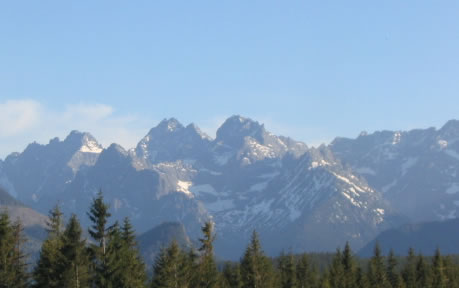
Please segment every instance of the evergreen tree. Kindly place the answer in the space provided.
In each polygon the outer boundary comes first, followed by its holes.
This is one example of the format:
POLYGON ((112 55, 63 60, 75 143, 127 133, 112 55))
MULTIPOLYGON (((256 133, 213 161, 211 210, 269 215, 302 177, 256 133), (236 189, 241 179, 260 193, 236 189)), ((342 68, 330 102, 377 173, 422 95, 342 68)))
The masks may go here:
POLYGON ((381 250, 377 242, 374 249, 374 254, 370 260, 368 270, 368 277, 369 283, 371 287, 378 288, 380 287, 383 288, 389 287, 390 285, 387 279, 386 271, 384 263, 384 258, 381 253, 381 250))
POLYGON ((356 277, 355 283, 355 287, 358 288, 365 288, 370 287, 368 280, 366 277, 365 273, 363 272, 361 267, 357 267, 356 272, 356 274, 355 279, 356 277))
POLYGON ((61 259, 59 262, 58 272, 60 275, 59 283, 58 287, 86 288, 89 287, 89 273, 88 269, 89 263, 88 253, 86 247, 86 243, 84 239, 82 239, 82 229, 75 215, 72 215, 67 225, 62 238, 61 259))
POLYGON ((407 288, 415 288, 416 286, 416 258, 415 253, 413 248, 410 248, 408 252, 408 256, 406 258, 406 262, 402 271, 402 275, 403 281, 406 287, 407 288))
POLYGON ((232 288, 241 288, 243 287, 239 264, 233 264, 229 262, 226 262, 224 266, 222 273, 223 281, 222 285, 223 287, 232 288))
POLYGON ((10 220, 7 212, 3 210, 0 214, 0 287, 12 287, 14 279, 13 274, 11 263, 12 262, 11 255, 13 249, 12 244, 12 230, 10 220))
POLYGON ((19 220, 12 224, 7 211, 2 211, 0 214, 0 287, 19 287, 17 288, 27 287, 28 281, 27 266, 25 260, 25 256, 22 250, 25 240, 23 236, 23 230, 21 222, 19 220))
POLYGON ((194 287, 192 286, 188 286, 189 284, 186 273, 186 269, 184 269, 186 255, 182 252, 176 241, 174 241, 166 248, 162 248, 155 261, 153 269, 153 277, 151 287, 154 288, 173 288, 194 287))
POLYGON ((338 248, 333 258, 330 269, 329 270, 329 281, 331 286, 335 288, 340 288, 344 287, 344 274, 343 259, 341 250, 338 248))
POLYGON ((23 251, 24 243, 25 245, 26 240, 24 236, 24 229, 22 224, 19 218, 16 222, 11 225, 12 237, 12 243, 13 249, 11 252, 11 267, 13 274, 14 287, 20 288, 24 287, 28 287, 29 277, 27 270, 26 256, 23 251))
POLYGON ((446 284, 446 279, 444 269, 443 260, 439 249, 437 248, 435 252, 435 254, 432 260, 432 287, 435 288, 442 288, 447 287, 446 284))
POLYGON ((273 273, 272 268, 272 264, 269 258, 265 256, 262 250, 260 242, 258 236, 258 234, 254 231, 251 238, 251 242, 246 249, 241 262, 241 274, 243 281, 243 287, 248 288, 271 288, 273 284, 273 280, 272 277, 273 273))
POLYGON ((121 272, 119 282, 121 287, 130 288, 145 287, 146 277, 145 269, 145 265, 140 255, 137 245, 135 241, 135 232, 131 223, 128 218, 125 218, 121 230, 121 238, 122 244, 121 253, 120 268, 121 272))
POLYGON ((280 278, 279 276, 280 283, 280 287, 283 288, 297 288, 296 269, 295 260, 292 253, 287 254, 286 256, 283 251, 281 255, 279 258, 278 265, 278 269, 280 273, 280 278))
POLYGON ((325 271, 322 275, 321 279, 320 280, 319 287, 322 288, 335 288, 330 282, 330 273, 327 271, 325 271))
POLYGON ((201 242, 201 246, 199 249, 201 255, 199 263, 199 280, 198 287, 209 288, 216 287, 218 282, 218 272, 215 261, 214 257, 213 244, 215 237, 213 230, 213 222, 206 222, 204 226, 202 227, 203 237, 198 240, 201 242))
POLYGON ((453 263, 453 259, 452 261, 451 256, 448 256, 443 259, 443 264, 445 273, 446 281, 446 287, 453 288, 459 288, 459 266, 454 264, 453 263))
POLYGON ((318 276, 318 274, 314 267, 312 267, 309 261, 307 254, 303 253, 300 257, 297 263, 296 271, 297 275, 297 283, 298 288, 310 288, 317 287, 319 281, 318 276))
POLYGON ((416 267, 416 274, 415 272, 416 278, 416 287, 431 287, 431 282, 429 270, 428 266, 424 259, 424 258, 420 253, 417 258, 416 267))
POLYGON ((58 205, 56 205, 53 210, 50 211, 48 224, 48 236, 42 245, 39 259, 33 273, 34 280, 35 280, 33 287, 38 288, 59 288, 60 275, 58 270, 59 266, 59 262, 62 258, 61 254, 62 242, 62 213, 58 205))
POLYGON ((345 248, 342 255, 342 265, 344 274, 343 275, 343 287, 347 288, 351 288, 355 287, 356 265, 355 260, 352 254, 352 251, 348 242, 346 242, 345 248))
POLYGON ((386 271, 387 277, 389 283, 392 288, 399 288, 401 285, 401 281, 402 281, 399 274, 397 270, 398 262, 394 254, 394 251, 391 249, 388 256, 387 261, 387 267, 386 271))
POLYGON ((121 288, 125 287, 123 282, 124 278, 124 274, 128 272, 123 270, 125 262, 125 254, 127 250, 122 239, 121 232, 118 222, 114 222, 116 223, 110 227, 107 239, 105 259, 105 262, 103 266, 104 270, 104 279, 106 287, 117 288, 121 288))
POLYGON ((104 201, 102 191, 99 191, 97 197, 93 201, 88 214, 92 224, 88 231, 91 236, 97 244, 92 244, 90 248, 93 272, 92 281, 95 286, 99 288, 111 288, 110 278, 112 278, 113 268, 108 266, 109 264, 107 260, 108 257, 107 252, 107 247, 110 229, 107 225, 108 219, 111 215, 109 212, 109 206, 104 201))

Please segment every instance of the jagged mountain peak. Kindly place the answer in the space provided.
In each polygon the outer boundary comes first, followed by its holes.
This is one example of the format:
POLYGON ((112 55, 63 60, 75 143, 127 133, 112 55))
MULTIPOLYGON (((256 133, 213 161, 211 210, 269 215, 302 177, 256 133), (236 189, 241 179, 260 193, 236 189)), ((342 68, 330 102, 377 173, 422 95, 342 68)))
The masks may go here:
MULTIPOLYGON (((91 153, 98 153, 102 152, 103 148, 91 134, 87 132, 82 132, 74 130, 64 139, 63 143, 71 146, 82 152, 91 153)), ((55 139, 50 140, 50 144, 58 143, 58 138, 53 138, 55 139)))
POLYGON ((167 119, 163 119, 154 129, 167 132, 175 132, 183 129, 184 127, 177 119, 172 117, 172 118, 167 119))
POLYGON ((249 136, 258 141, 259 142, 263 142, 263 137, 266 132, 263 124, 262 124, 249 118, 246 118, 238 115, 234 115, 227 119, 220 127, 217 131, 216 136, 216 140, 220 142, 220 141, 230 146, 236 147, 240 147, 244 142, 245 137, 249 136))
POLYGON ((192 134, 196 134, 200 136, 201 138, 211 140, 211 137, 201 130, 196 124, 192 123, 186 126, 186 131, 189 131, 191 135, 192 134))
POLYGON ((458 120, 452 119, 454 120, 450 120, 443 125, 443 126, 439 131, 441 136, 444 137, 448 138, 451 137, 459 137, 459 120, 458 120))

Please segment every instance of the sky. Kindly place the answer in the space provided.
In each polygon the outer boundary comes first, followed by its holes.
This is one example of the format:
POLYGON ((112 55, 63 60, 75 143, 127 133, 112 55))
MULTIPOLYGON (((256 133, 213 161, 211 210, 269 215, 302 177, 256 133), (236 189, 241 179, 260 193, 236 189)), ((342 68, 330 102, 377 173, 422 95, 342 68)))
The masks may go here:
POLYGON ((153 127, 164 118, 174 117, 184 124, 193 122, 212 136, 225 119, 233 115, 242 115, 264 123, 267 130, 315 145, 327 143, 337 136, 356 137, 361 131, 402 130, 442 126, 448 119, 459 119, 459 2, 455 0, 429 1, 418 0, 406 1, 304 1, 237 0, 203 1, 115 1, 26 1, 0 1, 0 158, 4 159, 9 153, 22 150, 33 141, 45 144, 53 137, 65 138, 74 129, 90 132, 106 147, 114 141, 130 149, 153 127))

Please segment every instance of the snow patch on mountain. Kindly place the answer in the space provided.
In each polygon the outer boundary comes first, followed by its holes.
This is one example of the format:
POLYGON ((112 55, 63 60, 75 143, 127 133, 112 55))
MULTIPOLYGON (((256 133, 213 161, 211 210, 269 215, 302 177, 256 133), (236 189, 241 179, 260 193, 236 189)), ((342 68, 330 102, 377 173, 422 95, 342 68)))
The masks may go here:
POLYGON ((189 196, 193 196, 193 195, 189 189, 192 185, 192 182, 190 181, 184 181, 178 180, 177 183, 177 191, 182 192, 189 196))
POLYGON ((358 191, 363 193, 366 192, 372 192, 372 190, 370 188, 366 187, 364 187, 367 191, 360 187, 352 181, 345 177, 337 174, 333 172, 332 172, 335 176, 338 179, 350 185, 356 189, 358 191))
POLYGON ((313 169, 318 167, 330 165, 330 163, 322 159, 319 161, 312 161, 310 167, 311 168, 313 169))
POLYGON ((395 132, 393 136, 392 145, 395 145, 400 143, 401 139, 401 133, 399 132, 395 132))
POLYGON ((440 149, 444 149, 448 147, 448 141, 444 140, 438 140, 437 143, 440 149))
POLYGON ((103 149, 97 142, 92 140, 88 140, 80 149, 79 151, 86 153, 100 153, 104 150, 103 149))

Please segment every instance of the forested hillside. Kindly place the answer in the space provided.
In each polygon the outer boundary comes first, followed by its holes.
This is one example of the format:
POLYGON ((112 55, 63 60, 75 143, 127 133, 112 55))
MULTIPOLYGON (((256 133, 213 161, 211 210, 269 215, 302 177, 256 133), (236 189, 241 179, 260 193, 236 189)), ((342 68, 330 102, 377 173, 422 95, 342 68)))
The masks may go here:
POLYGON ((23 250, 26 240, 23 235, 23 227, 20 221, 12 222, 7 212, 1 212, 0 220, 0 287, 150 287, 154 288, 167 287, 204 287, 225 288, 258 287, 269 288, 344 287, 459 287, 459 266, 451 256, 442 256, 438 249, 433 257, 427 258, 411 249, 406 257, 397 256, 391 251, 387 256, 383 255, 378 245, 375 246, 373 256, 367 260, 356 257, 347 242, 343 250, 337 249, 336 253, 323 255, 283 253, 276 258, 266 257, 258 234, 254 231, 245 251, 238 262, 227 262, 219 265, 215 259, 213 243, 217 236, 214 231, 212 221, 204 224, 198 247, 180 244, 174 239, 157 254, 152 267, 146 267, 138 249, 134 228, 127 217, 122 223, 111 222, 109 208, 101 192, 93 200, 87 214, 92 224, 88 230, 91 239, 85 239, 83 230, 77 217, 73 215, 64 223, 63 215, 58 205, 50 212, 48 226, 48 236, 42 246, 39 259, 36 264, 29 263, 23 250))

